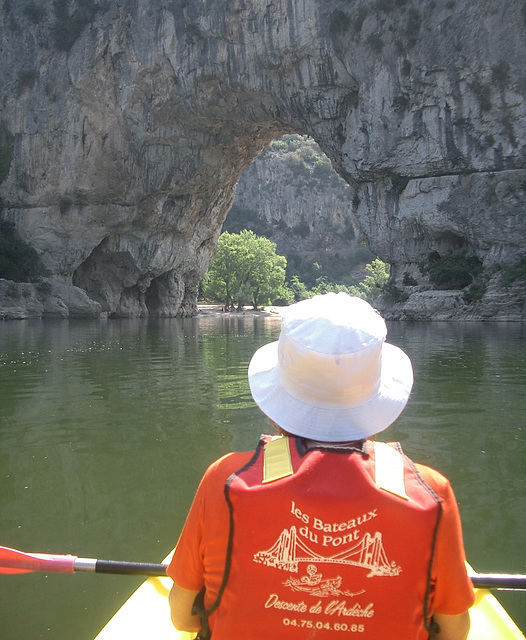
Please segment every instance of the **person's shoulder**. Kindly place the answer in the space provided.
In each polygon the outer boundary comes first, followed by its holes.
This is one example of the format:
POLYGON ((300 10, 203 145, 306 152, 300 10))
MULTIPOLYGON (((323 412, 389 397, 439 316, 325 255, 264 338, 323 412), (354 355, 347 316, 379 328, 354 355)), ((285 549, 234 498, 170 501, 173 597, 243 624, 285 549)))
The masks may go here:
POLYGON ((207 513, 210 518, 220 517, 222 510, 226 505, 224 498, 224 488, 227 481, 230 476, 244 466, 253 456, 254 452, 232 452, 224 455, 211 463, 205 472, 202 478, 194 500, 194 504, 200 504, 202 509, 207 513))
POLYGON ((428 480, 434 483, 443 484, 448 482, 448 479, 441 473, 437 470, 424 464, 417 462, 413 462, 414 466, 418 473, 422 476, 424 480, 428 480))
POLYGON ((424 464, 416 461, 409 457, 398 442, 391 443, 387 443, 401 451, 406 460, 414 469, 417 476, 422 481, 442 498, 445 498, 451 491, 451 486, 449 480, 445 476, 435 469, 424 464))
POLYGON ((435 469, 420 463, 413 462, 415 468, 417 473, 424 482, 436 492, 439 496, 444 498, 450 494, 451 490, 451 486, 447 477, 435 469))
POLYGON ((229 452, 211 463, 206 472, 204 477, 215 480, 220 478, 226 480, 233 473, 237 471, 247 464, 251 460, 254 455, 254 451, 248 451, 244 452, 229 452))

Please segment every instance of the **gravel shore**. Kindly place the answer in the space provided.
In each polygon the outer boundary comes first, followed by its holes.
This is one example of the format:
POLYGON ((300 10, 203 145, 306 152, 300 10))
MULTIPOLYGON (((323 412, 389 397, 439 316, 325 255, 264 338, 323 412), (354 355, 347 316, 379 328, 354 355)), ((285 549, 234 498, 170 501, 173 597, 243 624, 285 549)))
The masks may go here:
POLYGON ((223 311, 223 307, 221 305, 207 304, 198 304, 199 316, 227 316, 231 315, 233 317, 239 316, 250 317, 279 317, 281 314, 281 307, 263 307, 262 309, 256 310, 250 307, 245 307, 241 310, 235 310, 227 312, 223 311))

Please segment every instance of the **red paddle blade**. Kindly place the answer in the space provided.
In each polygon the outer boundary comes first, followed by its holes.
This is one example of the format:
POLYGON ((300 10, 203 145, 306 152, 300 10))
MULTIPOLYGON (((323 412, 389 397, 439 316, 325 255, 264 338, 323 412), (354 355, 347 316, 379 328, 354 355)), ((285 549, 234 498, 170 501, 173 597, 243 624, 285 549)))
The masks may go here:
POLYGON ((0 574, 17 574, 35 572, 39 571, 48 572, 75 573, 74 565, 76 556, 64 555, 36 554, 32 554, 24 553, 14 549, 0 546, 0 574))

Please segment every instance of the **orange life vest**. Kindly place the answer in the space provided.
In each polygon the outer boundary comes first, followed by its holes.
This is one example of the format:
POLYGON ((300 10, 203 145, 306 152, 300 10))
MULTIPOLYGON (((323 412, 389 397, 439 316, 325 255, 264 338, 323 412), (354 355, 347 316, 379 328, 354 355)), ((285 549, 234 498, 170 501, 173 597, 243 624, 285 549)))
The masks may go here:
POLYGON ((425 484, 398 445, 364 442, 361 450, 306 448, 302 438, 263 438, 251 462, 228 479, 225 492, 231 515, 230 541, 223 585, 210 619, 213 640, 266 640, 284 638, 294 640, 346 638, 414 640, 428 637, 430 577, 434 543, 440 515, 440 501, 430 487, 425 484))

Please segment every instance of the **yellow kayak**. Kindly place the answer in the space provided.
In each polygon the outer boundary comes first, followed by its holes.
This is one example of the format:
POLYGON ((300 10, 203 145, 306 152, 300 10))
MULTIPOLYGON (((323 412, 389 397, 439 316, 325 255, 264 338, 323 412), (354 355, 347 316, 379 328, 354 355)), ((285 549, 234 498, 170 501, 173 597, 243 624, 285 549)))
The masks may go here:
MULTIPOLYGON (((95 640, 194 640, 195 633, 176 631, 171 623, 169 612, 168 595, 172 582, 170 578, 148 578, 132 595, 118 611, 97 636, 95 640)), ((476 602, 470 610, 471 628, 468 640, 525 640, 525 636, 495 597, 487 589, 476 589, 476 602)), ((169 562, 171 554, 163 561, 169 562)))

